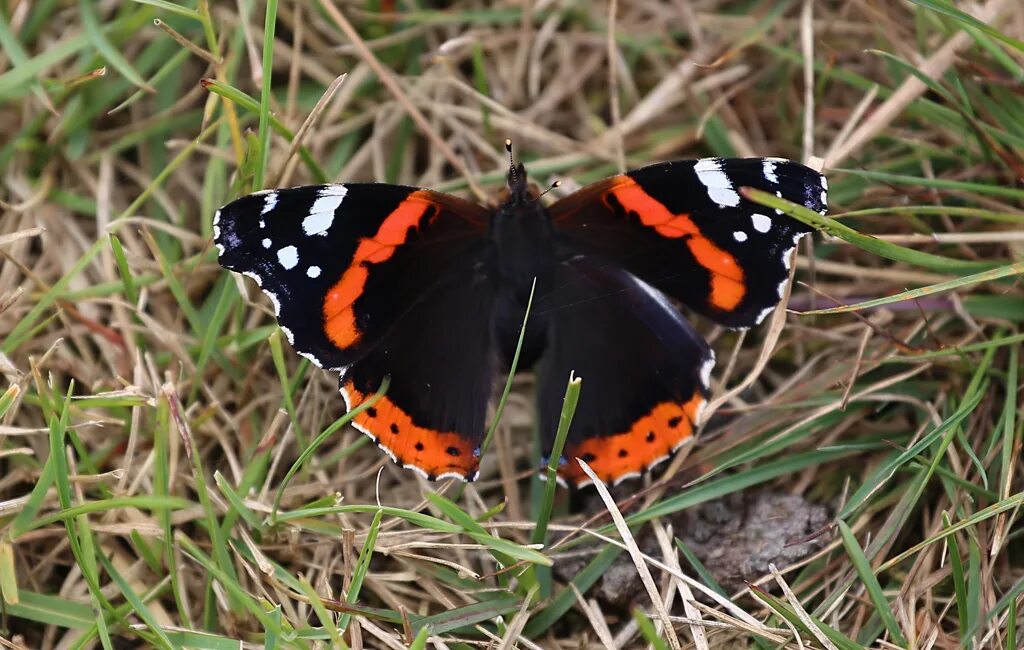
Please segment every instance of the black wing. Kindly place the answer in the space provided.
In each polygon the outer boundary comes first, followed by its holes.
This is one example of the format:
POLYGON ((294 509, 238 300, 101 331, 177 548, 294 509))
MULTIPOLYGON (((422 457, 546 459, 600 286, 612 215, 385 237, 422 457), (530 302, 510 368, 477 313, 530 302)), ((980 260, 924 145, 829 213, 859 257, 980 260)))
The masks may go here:
POLYGON ((827 182, 823 176, 800 164, 784 160, 764 158, 738 159, 709 158, 656 164, 595 183, 555 203, 550 209, 555 228, 579 251, 619 265, 651 285, 723 325, 740 328, 756 325, 779 303, 788 274, 789 255, 800 237, 812 229, 782 213, 743 199, 736 190, 744 185, 770 192, 823 214, 827 208, 827 182))
POLYGON ((381 184, 318 185, 266 191, 239 198, 218 211, 214 219, 214 239, 222 266, 253 278, 273 303, 280 326, 296 349, 319 366, 340 371, 367 353, 404 314, 456 271, 456 265, 485 247, 489 214, 483 207, 451 196, 410 187, 381 184))

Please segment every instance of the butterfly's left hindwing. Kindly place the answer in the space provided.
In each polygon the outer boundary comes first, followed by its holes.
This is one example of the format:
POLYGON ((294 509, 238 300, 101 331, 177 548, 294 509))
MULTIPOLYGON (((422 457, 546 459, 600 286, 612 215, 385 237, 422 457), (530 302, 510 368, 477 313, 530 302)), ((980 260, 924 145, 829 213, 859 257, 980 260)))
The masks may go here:
POLYGON ((480 249, 486 238, 487 214, 482 207, 450 196, 410 187, 381 184, 307 186, 261 192, 238 199, 219 210, 214 219, 214 239, 222 266, 253 278, 273 302, 279 325, 297 350, 320 367, 342 369, 363 357, 402 315, 454 271, 456 263, 480 249))
POLYGON ((749 201, 739 195, 738 188, 750 185, 822 213, 827 210, 827 185, 823 176, 804 166, 787 160, 762 158, 738 159, 709 158, 656 164, 595 183, 555 203, 550 210, 553 223, 572 249, 617 265, 706 316, 729 327, 749 327, 760 323, 780 300, 788 274, 789 255, 801 237, 812 229, 780 212, 749 201))

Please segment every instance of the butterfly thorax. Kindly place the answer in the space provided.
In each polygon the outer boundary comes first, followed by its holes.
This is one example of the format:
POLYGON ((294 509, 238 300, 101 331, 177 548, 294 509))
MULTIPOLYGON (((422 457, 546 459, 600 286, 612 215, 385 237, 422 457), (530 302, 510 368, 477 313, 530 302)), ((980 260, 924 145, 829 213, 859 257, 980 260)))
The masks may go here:
POLYGON ((528 295, 534 278, 548 276, 555 261, 555 239, 550 219, 543 204, 534 197, 511 194, 509 199, 495 210, 491 225, 491 238, 494 243, 496 273, 500 281, 511 284, 516 295, 528 295))

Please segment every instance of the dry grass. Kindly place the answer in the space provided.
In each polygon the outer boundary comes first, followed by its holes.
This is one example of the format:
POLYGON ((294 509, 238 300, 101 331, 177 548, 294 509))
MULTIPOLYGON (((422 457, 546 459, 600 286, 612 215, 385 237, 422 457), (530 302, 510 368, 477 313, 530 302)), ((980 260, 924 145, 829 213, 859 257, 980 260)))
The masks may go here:
POLYGON ((274 39, 265 43, 263 3, 96 2, 7 0, 0 10, 0 362, 0 613, 0 646, 19 648, 138 647, 561 647, 1020 648, 1024 583, 1021 366, 1024 251, 1024 10, 1017 0, 968 3, 973 23, 941 0, 773 3, 768 1, 458 2, 438 11, 403 2, 280 2, 274 39), (834 218, 800 254, 789 313, 743 336, 702 326, 718 351, 716 416, 695 446, 648 492, 634 484, 596 511, 559 491, 544 548, 529 545, 543 490, 533 477, 528 378, 517 380, 479 483, 431 485, 391 465, 340 417, 335 381, 284 346, 263 297, 217 266, 209 238, 214 209, 251 186, 332 180, 401 182, 461 192, 491 193, 504 176, 506 136, 512 136, 537 182, 563 179, 563 190, 653 160, 711 155, 775 155, 825 166, 834 218), (715 592, 714 573, 679 553, 678 513, 741 492, 783 491, 829 507, 835 524, 818 532, 823 550, 789 566, 771 567, 728 598, 715 592), (632 613, 587 593, 626 548, 644 582, 632 613), (547 566, 600 539, 571 584, 547 566), (324 443, 285 480, 314 437, 330 428, 324 443), (904 293, 851 309, 812 312, 904 293))

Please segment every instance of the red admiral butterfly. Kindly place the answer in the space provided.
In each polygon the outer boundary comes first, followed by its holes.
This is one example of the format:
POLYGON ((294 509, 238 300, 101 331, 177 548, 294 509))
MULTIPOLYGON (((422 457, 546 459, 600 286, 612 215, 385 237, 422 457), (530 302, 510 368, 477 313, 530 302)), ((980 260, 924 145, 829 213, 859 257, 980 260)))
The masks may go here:
POLYGON ((540 425, 546 450, 552 449, 566 379, 572 370, 586 379, 559 470, 559 479, 579 487, 590 481, 573 458, 584 458, 601 478, 611 483, 643 472, 665 459, 695 433, 707 395, 715 354, 669 300, 679 301, 712 321, 735 329, 758 325, 777 305, 788 277, 789 255, 808 226, 742 198, 736 188, 753 186, 822 213, 826 211, 826 178, 806 167, 784 159, 704 159, 656 164, 597 182, 545 207, 520 164, 510 167, 506 194, 493 209, 430 190, 387 184, 338 184, 263 191, 236 200, 215 213, 214 235, 221 265, 253 278, 273 302, 280 326, 294 347, 318 366, 341 372, 340 389, 349 410, 364 402, 390 374, 388 393, 353 422, 397 463, 430 478, 477 478, 488 402, 515 352, 525 307, 536 277, 535 300, 526 328, 519 368, 537 369, 540 425))

